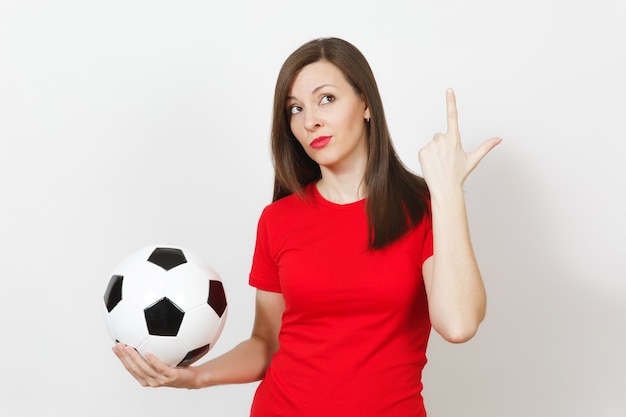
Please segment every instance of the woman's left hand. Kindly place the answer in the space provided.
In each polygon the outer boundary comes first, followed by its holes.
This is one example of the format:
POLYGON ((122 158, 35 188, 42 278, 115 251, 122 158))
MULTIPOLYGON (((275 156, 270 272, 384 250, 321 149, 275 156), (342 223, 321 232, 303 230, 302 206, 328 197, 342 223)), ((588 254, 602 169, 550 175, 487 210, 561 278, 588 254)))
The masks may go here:
POLYGON ((485 141, 474 152, 465 152, 462 146, 458 124, 458 115, 455 95, 453 89, 447 89, 446 94, 447 116, 447 133, 436 133, 431 141, 419 151, 419 159, 424 178, 432 193, 439 191, 448 190, 452 187, 462 187, 466 179, 487 153, 502 141, 498 136, 485 141))

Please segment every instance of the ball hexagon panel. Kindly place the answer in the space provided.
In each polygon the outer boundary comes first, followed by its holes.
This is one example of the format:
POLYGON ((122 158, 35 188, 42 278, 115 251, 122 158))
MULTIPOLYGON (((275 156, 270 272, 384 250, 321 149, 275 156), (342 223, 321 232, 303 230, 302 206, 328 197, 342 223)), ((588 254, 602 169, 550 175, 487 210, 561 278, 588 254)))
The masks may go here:
POLYGON ((122 290, 122 299, 142 309, 153 304, 165 296, 164 291, 165 287, 164 283, 166 271, 159 267, 151 263, 145 262, 139 262, 128 266, 124 272, 124 282, 122 290))
POLYGON ((143 357, 147 353, 155 354, 162 361, 172 366, 175 366, 182 362, 189 350, 176 337, 170 337, 148 336, 136 349, 143 357))
POLYGON ((125 344, 136 347, 142 343, 149 335, 144 315, 143 310, 129 303, 122 301, 108 314, 108 318, 110 325, 113 338, 125 344))
POLYGON ((164 294, 185 311, 195 307, 206 302, 209 291, 209 281, 211 277, 207 272, 196 265, 187 263, 171 270, 165 275, 164 282, 164 294))
POLYGON ((113 327, 112 329, 111 323, 109 319, 109 312, 106 305, 104 303, 102 306, 103 316, 106 328, 110 338, 115 341, 120 341, 115 337, 113 327))
POLYGON ((177 337, 183 344, 191 349, 208 344, 214 344, 219 337, 221 333, 225 320, 218 318, 214 310, 206 303, 191 310, 186 311, 185 318, 182 323, 177 337), (202 331, 197 330, 201 327, 202 331))

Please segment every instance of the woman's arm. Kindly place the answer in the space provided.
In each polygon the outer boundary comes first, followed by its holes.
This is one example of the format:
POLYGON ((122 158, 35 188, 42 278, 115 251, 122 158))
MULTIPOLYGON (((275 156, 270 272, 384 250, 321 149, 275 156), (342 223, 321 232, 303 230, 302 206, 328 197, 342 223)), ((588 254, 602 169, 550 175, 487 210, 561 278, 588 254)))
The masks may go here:
POLYGON ((224 354, 198 366, 180 367, 171 367, 162 362, 152 355, 147 353, 145 360, 134 348, 118 343, 113 350, 125 367, 142 386, 158 387, 162 386, 193 389, 217 385, 252 382, 261 379, 264 375, 273 355, 278 348, 278 335, 285 306, 283 294, 257 290, 255 319, 251 337, 224 354))
POLYGON ((498 137, 486 141, 474 152, 466 153, 461 145, 455 96, 453 91, 449 89, 446 93, 448 130, 446 134, 436 134, 433 141, 420 150, 419 156, 423 174, 429 188, 431 196, 434 255, 425 261, 423 267, 424 280, 428 298, 430 318, 434 329, 450 342, 459 343, 467 341, 473 337, 485 315, 486 307, 486 295, 481 275, 474 254, 470 238, 463 189, 464 181, 487 153, 502 141, 498 137))

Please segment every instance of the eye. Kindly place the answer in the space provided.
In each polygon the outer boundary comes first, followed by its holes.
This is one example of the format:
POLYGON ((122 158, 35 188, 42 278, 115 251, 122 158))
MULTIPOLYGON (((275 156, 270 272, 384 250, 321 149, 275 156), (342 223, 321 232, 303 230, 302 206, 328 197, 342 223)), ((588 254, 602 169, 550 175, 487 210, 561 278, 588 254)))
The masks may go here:
POLYGON ((294 115, 297 114, 302 111, 302 107, 295 105, 293 105, 288 107, 288 112, 290 115, 294 115))
POLYGON ((335 98, 333 95, 327 94, 323 96, 320 101, 320 104, 326 104, 331 102, 335 100, 335 98))

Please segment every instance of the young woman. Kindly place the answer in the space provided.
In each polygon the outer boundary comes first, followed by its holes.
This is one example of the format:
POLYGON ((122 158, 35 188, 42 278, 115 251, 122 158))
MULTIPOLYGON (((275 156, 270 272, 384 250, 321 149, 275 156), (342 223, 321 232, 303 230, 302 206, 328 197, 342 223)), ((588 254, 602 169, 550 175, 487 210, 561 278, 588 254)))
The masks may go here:
POLYGON ((195 367, 171 368, 149 354, 146 361, 132 348, 119 344, 113 349, 126 368, 143 385, 193 388, 261 380, 252 405, 252 416, 321 416, 364 417, 425 416, 421 378, 431 326, 449 342, 460 343, 473 337, 485 315, 486 294, 470 241, 462 184, 484 156, 501 141, 498 137, 486 141, 475 151, 467 154, 461 146, 454 92, 446 91, 448 131, 437 135, 418 154, 424 178, 411 174, 398 159, 391 142, 376 81, 365 58, 353 45, 341 39, 327 38, 309 41, 288 57, 279 74, 275 90, 272 141, 275 174, 274 200, 261 214, 249 283, 257 288, 255 320, 251 337, 223 355, 195 367))

